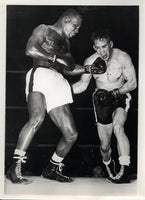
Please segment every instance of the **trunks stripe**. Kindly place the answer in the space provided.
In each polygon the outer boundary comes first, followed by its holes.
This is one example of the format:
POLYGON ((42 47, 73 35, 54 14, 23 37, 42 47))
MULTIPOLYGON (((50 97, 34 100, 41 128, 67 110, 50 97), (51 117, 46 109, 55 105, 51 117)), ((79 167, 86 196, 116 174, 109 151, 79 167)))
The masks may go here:
POLYGON ((96 109, 94 101, 94 96, 96 92, 96 90, 92 95, 93 108, 95 117, 96 124, 98 122, 97 117, 96 109))
POLYGON ((34 76, 34 72, 35 72, 37 68, 33 68, 31 72, 29 84, 29 93, 33 91, 33 86, 34 76))
POLYGON ((131 95, 128 93, 125 95, 127 95, 126 102, 125 112, 126 111, 127 113, 130 107, 131 95))

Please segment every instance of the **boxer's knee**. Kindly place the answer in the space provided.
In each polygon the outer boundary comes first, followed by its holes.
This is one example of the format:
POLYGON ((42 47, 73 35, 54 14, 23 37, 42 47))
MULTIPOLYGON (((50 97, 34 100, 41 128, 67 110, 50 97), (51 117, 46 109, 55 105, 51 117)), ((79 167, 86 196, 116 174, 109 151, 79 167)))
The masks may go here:
POLYGON ((78 136, 78 132, 75 130, 68 128, 66 128, 64 136, 66 142, 69 143, 73 143, 77 140, 78 136))
POLYGON ((110 144, 101 144, 100 147, 100 151, 103 153, 108 153, 111 149, 110 144))
POLYGON ((39 112, 39 114, 32 116, 29 121, 29 124, 33 129, 38 130, 42 124, 44 120, 45 116, 44 114, 40 114, 39 112))
POLYGON ((117 122, 115 123, 113 123, 113 130, 115 135, 119 135, 124 133, 124 127, 121 123, 117 122))

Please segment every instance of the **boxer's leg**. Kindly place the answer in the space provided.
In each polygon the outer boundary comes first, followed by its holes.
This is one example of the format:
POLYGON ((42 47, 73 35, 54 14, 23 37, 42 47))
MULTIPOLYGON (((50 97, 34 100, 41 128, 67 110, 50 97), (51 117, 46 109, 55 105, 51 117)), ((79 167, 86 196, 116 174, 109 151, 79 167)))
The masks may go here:
POLYGON ((112 128, 112 123, 108 124, 104 124, 106 125, 99 123, 97 123, 98 133, 98 134, 100 141, 100 150, 102 157, 103 163, 105 164, 106 170, 110 178, 111 177, 112 177, 116 175, 115 164, 114 160, 112 160, 111 155, 112 150, 111 149, 111 144, 112 128))
POLYGON ((120 171, 112 181, 112 182, 117 183, 129 183, 130 181, 129 177, 128 179, 128 174, 130 162, 130 144, 127 136, 125 133, 124 129, 124 125, 126 121, 127 117, 127 112, 122 108, 117 108, 113 114, 113 128, 115 136, 116 136, 118 149, 120 167, 120 171))
POLYGON ((27 148, 28 148, 37 130, 38 130, 42 123, 44 119, 45 115, 45 100, 44 95, 38 92, 33 92, 29 94, 28 100, 29 120, 22 129, 19 135, 18 141, 14 154, 13 159, 14 159, 13 163, 7 173, 7 178, 8 178, 14 183, 20 183, 27 184, 31 182, 25 178, 22 177, 21 171, 22 163, 25 163, 26 161, 26 156, 25 156, 27 148))
POLYGON ((51 159, 49 164, 45 170, 43 171, 42 176, 46 178, 52 179, 63 182, 71 182, 72 180, 70 177, 64 176, 60 170, 59 171, 59 166, 67 154, 70 150, 72 146, 76 140, 78 135, 74 121, 70 108, 68 104, 61 106, 51 110, 49 113, 50 117, 57 127, 58 127, 62 134, 62 136, 56 148, 56 150, 51 159))

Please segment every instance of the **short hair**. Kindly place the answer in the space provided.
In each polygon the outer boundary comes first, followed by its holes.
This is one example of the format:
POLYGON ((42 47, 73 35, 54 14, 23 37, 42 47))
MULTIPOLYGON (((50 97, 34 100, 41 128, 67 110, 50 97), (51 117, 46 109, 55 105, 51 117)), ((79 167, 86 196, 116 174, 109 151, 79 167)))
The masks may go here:
POLYGON ((97 39, 103 39, 101 38, 108 39, 109 42, 111 39, 111 37, 110 32, 108 28, 102 29, 104 28, 101 28, 92 33, 91 38, 91 39, 93 42, 97 39))
POLYGON ((79 13, 74 9, 70 9, 72 8, 66 10, 61 14, 60 19, 61 19, 66 16, 75 17, 80 17, 78 18, 82 19, 82 16, 79 14, 81 13, 79 13))

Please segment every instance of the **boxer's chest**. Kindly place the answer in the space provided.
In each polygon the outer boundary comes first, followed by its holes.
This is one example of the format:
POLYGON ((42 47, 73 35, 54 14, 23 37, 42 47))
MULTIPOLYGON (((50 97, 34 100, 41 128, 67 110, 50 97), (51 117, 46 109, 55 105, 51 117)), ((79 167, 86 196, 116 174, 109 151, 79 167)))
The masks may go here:
POLYGON ((108 82, 114 82, 118 80, 122 77, 122 64, 118 61, 115 59, 112 60, 107 63, 107 69, 105 73, 101 75, 94 77, 99 81, 106 82, 110 83, 108 82))
POLYGON ((114 80, 120 79, 119 78, 122 74, 122 64, 118 61, 115 59, 111 60, 108 64, 107 62, 107 69, 106 74, 105 74, 107 79, 111 81, 111 80, 115 81, 114 80))

